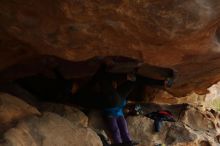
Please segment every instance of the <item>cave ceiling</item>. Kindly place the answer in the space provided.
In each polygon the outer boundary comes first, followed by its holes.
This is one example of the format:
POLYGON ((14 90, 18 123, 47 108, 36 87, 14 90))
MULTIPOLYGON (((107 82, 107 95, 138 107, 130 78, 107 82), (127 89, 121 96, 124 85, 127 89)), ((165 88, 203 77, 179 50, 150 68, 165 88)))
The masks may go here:
MULTIPOLYGON (((44 66, 50 66, 45 56, 52 56, 66 61, 81 62, 94 57, 117 56, 122 56, 137 60, 145 64, 152 66, 171 69, 175 75, 174 86, 168 90, 176 95, 182 95, 194 91, 201 94, 205 93, 208 87, 220 80, 220 7, 220 0, 109 0, 9 0, 0 0, 0 71, 10 70, 0 78, 9 79, 11 75, 24 76, 36 73, 44 66), (23 70, 23 72, 16 73, 16 70, 23 70)), ((94 72, 97 66, 89 66, 87 70, 81 70, 82 74, 89 71, 94 72)))

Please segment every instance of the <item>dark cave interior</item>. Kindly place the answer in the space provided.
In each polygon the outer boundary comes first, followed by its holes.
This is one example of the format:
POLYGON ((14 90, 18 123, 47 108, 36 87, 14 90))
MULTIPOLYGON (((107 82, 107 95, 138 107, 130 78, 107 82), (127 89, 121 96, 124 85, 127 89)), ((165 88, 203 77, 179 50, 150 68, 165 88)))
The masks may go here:
MULTIPOLYGON (((158 89, 164 88, 163 86, 164 80, 168 77, 174 77, 173 69, 163 68, 142 63, 140 61, 133 59, 119 56, 115 57, 99 57, 93 58, 89 60, 80 62, 71 62, 64 60, 52 57, 43 59, 47 61, 39 61, 42 62, 47 62, 47 65, 43 64, 40 66, 47 66, 39 72, 31 73, 34 75, 23 76, 13 80, 10 84, 15 84, 24 89, 30 93, 35 97, 37 101, 43 101, 63 103, 70 104, 79 104, 80 106, 92 108, 98 108, 102 103, 100 99, 96 98, 96 95, 99 96, 100 91, 97 92, 97 88, 96 87, 98 80, 117 80, 118 85, 125 83, 124 79, 128 73, 133 73, 140 81, 145 80, 145 84, 141 82, 137 83, 130 94, 129 93, 128 100, 139 101, 143 100, 143 98, 147 98, 145 93, 147 87, 158 89), (115 79, 111 78, 114 76, 118 77, 115 79)), ((10 90, 11 86, 3 86, 6 84, 2 84, 0 90, 5 91, 16 94, 15 90, 11 89, 10 90)), ((16 67, 17 71, 19 71, 19 67, 16 67)), ((9 74, 13 71, 11 68, 9 74)), ((29 64, 29 66, 33 66, 33 64, 29 64)))

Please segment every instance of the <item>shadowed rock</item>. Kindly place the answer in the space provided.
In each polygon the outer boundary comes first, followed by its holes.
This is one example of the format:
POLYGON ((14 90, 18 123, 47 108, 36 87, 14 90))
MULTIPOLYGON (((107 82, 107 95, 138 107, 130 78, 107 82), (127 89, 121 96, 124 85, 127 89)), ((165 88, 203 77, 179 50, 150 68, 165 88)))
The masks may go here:
MULTIPOLYGON (((176 76, 175 85, 169 90, 174 94, 180 96, 192 91, 199 93, 205 93, 207 87, 220 80, 220 70, 219 65, 220 59, 219 36, 220 0, 167 0, 169 1, 159 0, 155 1, 151 0, 111 0, 98 0, 94 1, 76 0, 71 1, 67 0, 40 0, 36 1, 32 0, 12 0, 14 1, 1 0, 0 5, 0 43, 0 69, 1 71, 13 65, 23 62, 29 62, 33 58, 45 56, 53 56, 71 61, 79 61, 86 60, 95 56, 123 56, 139 60, 153 66, 169 68, 176 72, 176 76)), ((22 69, 30 72, 32 64, 28 67, 22 69)), ((18 77, 22 76, 21 74, 17 74, 18 77)))

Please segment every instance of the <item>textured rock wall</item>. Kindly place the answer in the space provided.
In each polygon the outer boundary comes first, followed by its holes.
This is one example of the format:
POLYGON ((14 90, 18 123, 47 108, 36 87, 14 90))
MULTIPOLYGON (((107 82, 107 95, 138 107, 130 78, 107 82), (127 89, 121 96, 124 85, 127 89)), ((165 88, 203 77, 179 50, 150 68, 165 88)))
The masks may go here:
MULTIPOLYGON (((219 118, 220 114, 219 112, 202 107, 198 107, 185 104, 174 105, 150 104, 144 104, 143 107, 143 112, 146 113, 154 112, 162 109, 171 111, 175 118, 176 122, 163 122, 161 127, 160 132, 155 132, 154 127, 154 121, 151 119, 141 115, 137 116, 128 116, 127 119, 129 130, 133 140, 139 141, 139 146, 153 146, 161 144, 164 144, 168 146, 217 146, 220 144, 219 140, 220 128, 219 124, 220 120, 219 118)), ((93 112, 90 116, 89 125, 94 128, 102 129, 106 130, 103 124, 103 122, 98 116, 97 112, 93 112)))
MULTIPOLYGON (((48 103, 40 103, 38 108, 30 105, 18 98, 1 92, 0 117, 8 121, 1 121, 0 142, 0 146, 77 146, 101 146, 102 143, 96 132, 109 135, 101 116, 98 111, 89 112, 88 116, 75 107, 60 104, 48 103), (6 128, 3 131, 2 128, 6 128)), ((216 111, 207 109, 203 107, 198 107, 187 105, 170 105, 146 104, 143 108, 144 112, 148 113, 162 109, 170 110, 174 115, 176 121, 175 123, 163 122, 161 129, 159 133, 154 132, 153 125, 153 120, 143 116, 128 116, 127 119, 129 128, 132 138, 140 143, 138 146, 155 146, 155 144, 165 144, 169 146, 218 146, 220 142, 220 113, 216 111)))
POLYGON ((1 126, 0 135, 0 145, 3 146, 80 146, 102 146, 102 142, 96 133, 92 129, 88 127, 88 118, 86 115, 76 108, 60 104, 45 103, 37 109, 37 107, 33 107, 22 100, 14 96, 7 94, 1 93, 0 100, 1 98, 0 111, 0 117, 1 121, 0 126, 1 126))
MULTIPOLYGON (((151 0, 94 0, 87 1, 83 0, 37 0, 12 0, 14 1, 0 0, 0 70, 4 69, 20 62, 27 63, 31 62, 28 60, 44 55, 54 56, 68 60, 74 61, 85 60, 94 56, 125 56, 137 59, 152 65, 171 68, 176 71, 176 78, 174 87, 169 91, 177 95, 181 96, 194 90, 196 93, 205 93, 207 87, 216 82, 220 79, 219 72, 219 50, 220 30, 219 32, 220 0, 166 0, 168 1, 160 0, 155 1, 151 0)), ((31 65, 22 68, 23 70, 30 71, 31 65)))
MULTIPOLYGON (((103 1, 80 1, 76 0, 72 1, 62 1, 58 0, 54 1, 29 1, 23 0, 21 1, 1 1, 1 11, 0 19, 5 21, 1 22, 2 33, 1 37, 9 42, 15 40, 21 43, 21 48, 14 49, 10 46, 10 50, 14 52, 14 55, 21 58, 33 54, 40 54, 55 55, 66 59, 75 60, 81 60, 92 56, 101 55, 118 55, 135 57, 139 59, 143 59, 148 63, 168 66, 179 63, 188 55, 197 55, 206 53, 214 48, 215 45, 213 35, 218 25, 219 11, 219 1, 215 0, 193 1, 189 0, 185 1, 180 0, 158 1, 143 0, 137 1, 129 0, 111 1, 107 0, 103 1)), ((13 47, 19 47, 17 44, 13 47)))

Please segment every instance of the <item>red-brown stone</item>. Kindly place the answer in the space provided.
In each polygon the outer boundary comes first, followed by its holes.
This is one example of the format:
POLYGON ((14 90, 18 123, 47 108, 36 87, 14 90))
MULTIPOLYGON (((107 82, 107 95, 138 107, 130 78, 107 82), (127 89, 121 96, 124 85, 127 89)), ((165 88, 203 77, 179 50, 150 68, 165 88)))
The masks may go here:
POLYGON ((169 91, 176 95, 182 95, 192 91, 199 93, 205 93, 207 87, 220 80, 220 69, 219 65, 220 61, 220 49, 219 45, 220 39, 219 27, 220 13, 220 0, 214 0, 147 0, 71 0, 73 1, 65 0, 0 0, 0 71, 20 62, 29 62, 30 58, 34 58, 38 56, 53 56, 71 61, 82 61, 97 56, 123 56, 133 58, 154 66, 170 68, 174 70, 176 74, 175 84, 169 91))

